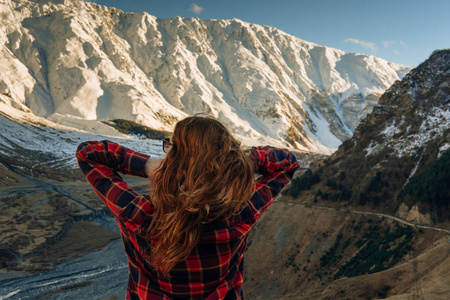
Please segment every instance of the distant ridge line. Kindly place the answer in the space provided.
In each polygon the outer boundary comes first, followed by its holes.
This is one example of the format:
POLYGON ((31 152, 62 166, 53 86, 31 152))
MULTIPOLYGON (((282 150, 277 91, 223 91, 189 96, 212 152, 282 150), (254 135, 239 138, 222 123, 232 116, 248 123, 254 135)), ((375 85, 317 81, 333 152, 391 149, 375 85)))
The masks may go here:
POLYGON ((369 215, 388 218, 395 221, 409 226, 423 229, 427 229, 444 232, 450 234, 450 230, 441 228, 423 225, 415 224, 400 218, 392 216, 387 214, 372 212, 356 210, 340 208, 335 208, 323 206, 314 205, 310 204, 304 204, 281 200, 277 200, 276 202, 285 203, 289 205, 293 205, 302 206, 308 208, 318 209, 323 210, 331 210, 343 212, 361 214, 365 215, 369 215))

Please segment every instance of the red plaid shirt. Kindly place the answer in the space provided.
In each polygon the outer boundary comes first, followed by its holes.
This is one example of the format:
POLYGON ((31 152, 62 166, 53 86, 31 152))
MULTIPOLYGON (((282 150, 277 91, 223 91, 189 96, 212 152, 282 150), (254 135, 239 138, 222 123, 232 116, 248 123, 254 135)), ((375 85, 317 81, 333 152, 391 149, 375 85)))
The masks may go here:
POLYGON ((141 252, 147 245, 141 236, 150 223, 154 210, 150 195, 139 195, 123 181, 118 172, 145 177, 144 168, 148 155, 139 153, 109 141, 87 142, 80 144, 76 154, 80 168, 95 191, 113 213, 119 225, 129 265, 129 279, 126 299, 244 299, 242 287, 244 267, 244 253, 246 249, 248 234, 257 220, 272 202, 281 189, 289 182, 298 166, 296 159, 292 153, 286 150, 269 147, 253 147, 251 153, 251 158, 255 164, 257 173, 261 175, 255 182, 255 192, 248 204, 240 214, 228 220, 219 220, 205 226, 202 231, 199 243, 185 261, 181 261, 172 269, 169 279, 164 277, 142 258, 141 252))

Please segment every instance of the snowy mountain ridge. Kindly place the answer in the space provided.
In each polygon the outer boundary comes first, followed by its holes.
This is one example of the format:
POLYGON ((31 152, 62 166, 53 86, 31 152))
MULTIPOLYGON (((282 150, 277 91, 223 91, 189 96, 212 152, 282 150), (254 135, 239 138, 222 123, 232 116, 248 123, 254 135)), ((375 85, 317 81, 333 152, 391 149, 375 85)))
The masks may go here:
POLYGON ((447 220, 450 214, 448 191, 449 173, 448 162, 450 143, 450 49, 435 50, 430 57, 406 75, 402 80, 395 83, 383 94, 371 113, 360 122, 352 137, 341 144, 336 152, 331 155, 327 164, 321 171, 321 177, 325 187, 315 186, 331 199, 342 201, 354 206, 369 205, 375 209, 380 209, 410 221, 420 223, 433 224, 447 220), (335 186, 325 183, 335 182, 335 186), (406 186, 412 182, 414 186, 406 186))
POLYGON ((361 119, 370 112, 383 92, 394 82, 402 78, 411 68, 402 66, 371 56, 349 53, 307 42, 287 34, 273 27, 256 25, 237 20, 207 20, 175 18, 158 19, 146 13, 133 14, 88 2, 67 0, 53 1, 5 0, 0 3, 0 62, 4 69, 0 76, 0 92, 3 102, 53 122, 72 127, 81 126, 85 120, 129 119, 156 129, 171 130, 175 121, 187 115, 203 112, 214 115, 226 123, 246 144, 269 143, 329 154, 352 134, 361 119))

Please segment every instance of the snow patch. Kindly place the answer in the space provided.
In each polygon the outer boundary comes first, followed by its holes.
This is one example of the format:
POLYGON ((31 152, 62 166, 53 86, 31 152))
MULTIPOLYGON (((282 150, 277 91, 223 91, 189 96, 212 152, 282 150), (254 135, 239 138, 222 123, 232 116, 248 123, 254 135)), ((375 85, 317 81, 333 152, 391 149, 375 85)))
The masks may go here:
POLYGON ((271 27, 252 24, 237 20, 207 20, 175 18, 169 19, 158 19, 145 13, 110 13, 114 10, 83 1, 66 1, 62 4, 49 4, 45 1, 12 0, 0 10, 7 17, 0 27, 0 63, 3 68, 0 92, 10 97, 12 101, 28 108, 36 115, 81 130, 105 130, 94 121, 120 118, 138 122, 152 128, 170 131, 176 121, 190 114, 207 113, 216 116, 251 144, 256 142, 286 145, 285 137, 294 124, 302 124, 308 135, 303 137, 306 150, 332 153, 350 133, 362 114, 350 104, 346 106, 352 109, 351 126, 346 126, 346 114, 340 107, 340 101, 333 98, 336 94, 380 94, 410 68, 390 63, 376 57, 350 53, 304 41, 271 27), (336 112, 308 120, 304 111, 314 112, 325 104, 336 112), (336 127, 329 124, 344 124, 342 135, 336 127), (314 102, 313 95, 320 95, 318 102, 314 102))
MULTIPOLYGON (((121 144, 125 146, 141 152, 146 153, 154 157, 162 157, 164 154, 161 147, 161 141, 155 140, 143 140, 136 137, 125 135, 118 132, 111 127, 96 121, 90 121, 85 126, 86 131, 80 129, 76 130, 72 127, 68 127, 64 125, 52 122, 46 119, 32 115, 7 106, 0 102, 0 125, 2 129, 2 133, 0 136, 0 152, 5 155, 22 155, 16 152, 22 149, 33 151, 40 153, 43 158, 43 162, 48 164, 57 163, 62 166, 75 167, 76 165, 75 151, 77 147, 81 142, 93 140, 102 140, 107 139, 121 144), (96 130, 92 130, 89 126, 94 126, 97 122, 96 130)), ((87 122, 80 119, 74 119, 70 117, 74 122, 87 122)))
POLYGON ((383 133, 386 139, 392 139, 394 135, 400 133, 400 131, 398 128, 399 124, 396 124, 396 120, 394 119, 392 123, 387 125, 385 129, 382 133, 383 133))
POLYGON ((430 140, 435 136, 442 135, 445 130, 448 130, 450 122, 450 108, 444 109, 438 107, 434 107, 426 116, 423 112, 419 112, 418 115, 425 117, 421 125, 417 134, 409 135, 405 138, 399 141, 394 145, 394 149, 399 158, 405 155, 409 155, 416 154, 416 151, 421 148, 430 140))
POLYGON ((448 150, 450 149, 450 143, 448 143, 444 145, 439 148, 438 157, 439 158, 448 150))

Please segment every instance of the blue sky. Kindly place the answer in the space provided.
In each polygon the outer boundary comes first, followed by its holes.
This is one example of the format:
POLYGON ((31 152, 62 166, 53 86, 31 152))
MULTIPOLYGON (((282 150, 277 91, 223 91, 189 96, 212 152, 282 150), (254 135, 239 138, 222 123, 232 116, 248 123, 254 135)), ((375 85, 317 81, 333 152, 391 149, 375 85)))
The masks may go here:
POLYGON ((432 52, 437 49, 450 48, 450 0, 296 0, 193 0, 92 0, 98 4, 116 7, 126 12, 140 12, 144 11, 159 18, 169 18, 177 16, 186 17, 196 17, 203 20, 214 19, 228 19, 237 18, 247 22, 275 27, 287 33, 307 41, 346 51, 373 55, 397 63, 410 66, 415 66, 427 59, 432 52))

